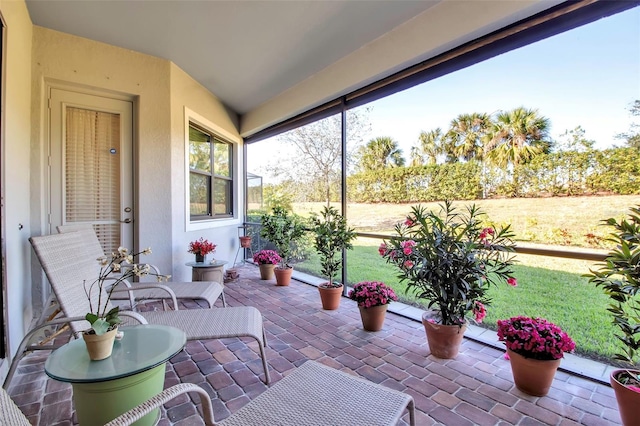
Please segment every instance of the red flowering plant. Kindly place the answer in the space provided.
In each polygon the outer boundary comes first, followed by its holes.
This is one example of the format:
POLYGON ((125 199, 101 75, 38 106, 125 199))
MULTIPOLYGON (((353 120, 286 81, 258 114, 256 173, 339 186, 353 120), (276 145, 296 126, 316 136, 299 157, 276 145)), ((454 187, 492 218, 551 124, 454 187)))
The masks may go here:
POLYGON ((278 264, 281 260, 281 258, 276 251, 272 250, 261 250, 253 255, 253 261, 258 264, 262 265, 263 264, 278 264))
POLYGON ((525 357, 540 360, 551 360, 563 358, 565 352, 570 353, 575 349, 575 344, 571 338, 558 326, 550 322, 543 318, 533 318, 522 316, 518 316, 505 320, 498 320, 498 339, 505 342, 506 348, 525 357))
POLYGON ((196 255, 205 256, 210 253, 214 253, 217 246, 202 237, 195 241, 189 243, 189 247, 188 252, 196 255))
POLYGON ((413 292, 416 297, 428 301, 427 307, 434 310, 439 322, 444 325, 464 325, 466 313, 472 313, 476 322, 481 322, 486 314, 486 306, 491 302, 486 293, 490 286, 500 282, 515 286, 517 282, 513 275, 514 251, 515 245, 512 239, 514 235, 509 226, 497 228, 483 226, 482 220, 485 215, 476 205, 467 206, 465 211, 457 210, 450 201, 444 201, 437 213, 420 205, 414 206, 404 222, 395 226, 396 235, 380 244, 379 252, 388 262, 398 267, 400 281, 407 283, 406 292, 413 292))
POLYGON ((359 307, 368 308, 388 304, 398 299, 393 289, 387 286, 383 282, 373 281, 364 281, 358 283, 349 291, 348 296, 351 299, 356 301, 359 307))

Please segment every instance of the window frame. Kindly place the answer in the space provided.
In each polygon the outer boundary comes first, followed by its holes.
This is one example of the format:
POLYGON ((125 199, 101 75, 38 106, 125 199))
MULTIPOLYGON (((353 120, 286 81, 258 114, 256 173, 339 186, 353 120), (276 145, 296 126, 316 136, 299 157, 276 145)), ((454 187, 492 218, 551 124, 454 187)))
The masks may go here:
POLYGON ((186 231, 210 228, 214 225, 228 224, 229 220, 234 221, 238 218, 239 208, 238 202, 241 198, 239 182, 239 159, 240 151, 238 147, 242 142, 241 138, 226 131, 200 115, 185 107, 185 119, 184 123, 185 135, 185 151, 184 155, 185 161, 185 213, 186 231), (209 213, 202 215, 192 215, 190 203, 191 198, 190 187, 190 180, 192 172, 189 159, 190 147, 190 130, 191 126, 210 136, 211 152, 211 174, 205 173, 210 179, 207 201, 209 205, 209 213), (215 214, 215 204, 213 204, 215 185, 213 185, 216 180, 230 182, 228 207, 232 212, 223 214, 215 214), (228 145, 230 176, 216 174, 214 168, 213 147, 214 143, 222 143, 228 145))

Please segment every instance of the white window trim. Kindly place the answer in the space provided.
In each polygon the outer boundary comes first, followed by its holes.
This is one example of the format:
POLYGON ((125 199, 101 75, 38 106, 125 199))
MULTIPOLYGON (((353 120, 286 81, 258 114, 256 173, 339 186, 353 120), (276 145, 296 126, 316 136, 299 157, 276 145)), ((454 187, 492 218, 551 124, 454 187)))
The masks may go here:
POLYGON ((242 151, 241 146, 242 140, 239 136, 229 132, 197 113, 184 106, 184 160, 185 170, 184 187, 185 231, 191 231, 223 227, 234 225, 240 225, 242 220, 240 213, 242 206, 240 201, 244 199, 244 185, 241 179, 242 174, 241 167, 242 163, 241 159, 242 151), (196 124, 226 142, 231 143, 233 152, 233 179, 234 183, 233 206, 233 217, 229 218, 214 218, 206 220, 191 221, 190 214, 190 192, 189 183, 190 179, 189 156, 189 129, 190 123, 196 124))

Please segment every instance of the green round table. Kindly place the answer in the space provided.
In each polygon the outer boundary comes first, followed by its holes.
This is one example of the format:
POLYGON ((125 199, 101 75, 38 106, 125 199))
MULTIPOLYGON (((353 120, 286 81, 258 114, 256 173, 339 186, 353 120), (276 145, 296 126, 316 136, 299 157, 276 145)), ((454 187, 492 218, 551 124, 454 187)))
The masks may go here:
MULTIPOLYGON (((73 399, 79 424, 83 426, 92 425, 103 425, 123 413, 161 392, 164 388, 165 362, 181 351, 186 342, 186 336, 183 331, 173 327, 146 324, 120 328, 124 335, 121 340, 115 340, 111 357, 98 361, 90 361, 84 341, 80 339, 72 341, 54 351, 45 361, 45 371, 48 376, 59 381, 71 383, 73 390, 73 399)), ((161 412, 157 409, 134 424, 139 426, 156 424, 161 412)))

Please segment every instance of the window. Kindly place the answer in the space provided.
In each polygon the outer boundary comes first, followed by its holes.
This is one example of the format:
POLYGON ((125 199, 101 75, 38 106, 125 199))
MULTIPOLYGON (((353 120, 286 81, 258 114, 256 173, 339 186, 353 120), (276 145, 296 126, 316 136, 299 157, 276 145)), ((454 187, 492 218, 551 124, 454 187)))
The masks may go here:
POLYGON ((233 192, 234 186, 232 164, 233 166, 233 145, 222 140, 205 129, 189 122, 189 180, 190 202, 190 217, 192 221, 205 220, 216 218, 227 218, 233 216, 233 192))

